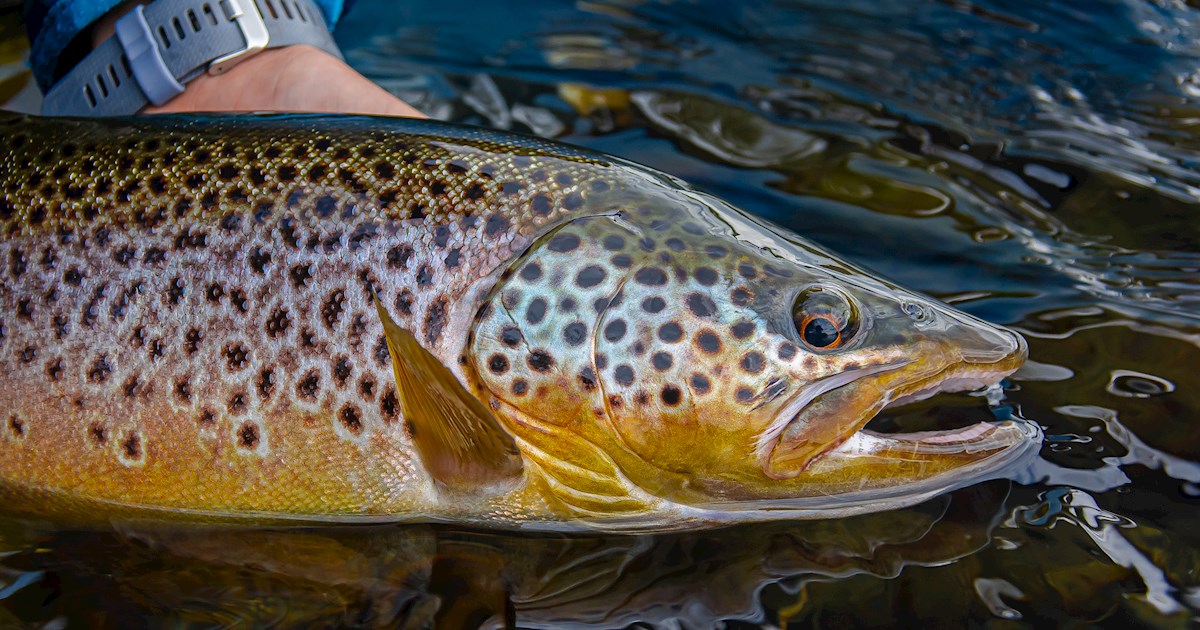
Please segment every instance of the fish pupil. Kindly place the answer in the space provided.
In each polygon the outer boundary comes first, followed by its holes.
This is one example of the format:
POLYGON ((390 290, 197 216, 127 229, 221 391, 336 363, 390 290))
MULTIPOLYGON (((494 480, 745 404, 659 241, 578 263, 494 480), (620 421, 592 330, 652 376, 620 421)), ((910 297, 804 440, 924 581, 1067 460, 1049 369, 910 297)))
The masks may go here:
POLYGON ((839 330, 830 319, 823 317, 813 317, 806 324, 803 331, 803 337, 806 343, 817 348, 826 348, 836 343, 839 336, 839 330))

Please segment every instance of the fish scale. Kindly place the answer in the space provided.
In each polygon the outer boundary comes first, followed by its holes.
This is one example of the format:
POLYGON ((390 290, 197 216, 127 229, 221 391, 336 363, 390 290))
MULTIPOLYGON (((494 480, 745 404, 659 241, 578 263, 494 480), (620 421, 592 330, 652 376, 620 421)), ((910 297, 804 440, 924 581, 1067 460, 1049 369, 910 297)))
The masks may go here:
POLYGON ((888 283, 666 176, 621 160, 544 141, 427 121, 315 116, 170 117, 76 120, 0 115, 0 257, 5 281, 0 286, 0 503, 6 511, 85 521, 132 515, 182 519, 347 521, 448 519, 492 526, 634 530, 704 526, 732 521, 850 514, 909 504, 945 490, 995 476, 1033 451, 1034 433, 1013 422, 890 437, 863 428, 887 402, 999 379, 1019 366, 1026 350, 1019 337, 888 283))
POLYGON ((302 514, 392 514, 419 510, 429 491, 399 417, 382 328, 370 308, 373 288, 399 321, 451 361, 462 349, 445 342, 462 295, 520 250, 537 230, 592 194, 587 182, 605 165, 462 138, 383 134, 344 121, 318 132, 306 117, 279 117, 247 123, 231 118, 201 124, 152 119, 138 125, 136 136, 115 123, 39 121, 8 118, 0 180, 7 280, 0 292, 3 314, 3 398, 11 404, 0 476, 37 488, 68 488, 113 501, 132 493, 151 505, 202 510, 286 511, 302 514), (161 483, 167 467, 178 481, 161 483))

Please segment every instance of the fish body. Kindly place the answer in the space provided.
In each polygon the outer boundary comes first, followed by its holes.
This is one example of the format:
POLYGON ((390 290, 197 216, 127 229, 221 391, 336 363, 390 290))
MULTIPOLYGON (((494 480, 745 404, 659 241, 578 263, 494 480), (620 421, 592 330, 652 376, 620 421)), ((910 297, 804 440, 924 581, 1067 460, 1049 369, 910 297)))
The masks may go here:
POLYGON ((5 411, 0 441, 0 499, 9 511, 73 519, 144 513, 174 518, 331 521, 444 519, 509 527, 677 528, 730 521, 848 514, 904 505, 997 474, 1032 451, 1037 431, 1015 423, 977 425, 959 431, 889 437, 860 430, 877 411, 896 400, 993 382, 1018 367, 1026 352, 1021 337, 894 286, 668 177, 611 157, 533 139, 424 121, 298 116, 67 120, 10 116, 0 119, 0 259, 5 263, 0 291, 0 399, 5 411))

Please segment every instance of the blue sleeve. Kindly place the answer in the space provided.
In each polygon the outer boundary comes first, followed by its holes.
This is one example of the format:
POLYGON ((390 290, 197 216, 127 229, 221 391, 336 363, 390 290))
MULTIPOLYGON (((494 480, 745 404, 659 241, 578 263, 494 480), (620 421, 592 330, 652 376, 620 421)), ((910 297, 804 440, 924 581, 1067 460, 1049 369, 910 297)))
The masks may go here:
MULTIPOLYGON (((30 64, 34 77, 43 91, 47 91, 73 64, 78 62, 90 48, 87 42, 76 41, 77 37, 87 31, 89 26, 122 2, 122 0, 25 0, 24 10, 26 32, 30 42, 30 64)), ((345 10, 352 4, 354 0, 312 0, 322 11, 326 21, 332 28, 345 10)))

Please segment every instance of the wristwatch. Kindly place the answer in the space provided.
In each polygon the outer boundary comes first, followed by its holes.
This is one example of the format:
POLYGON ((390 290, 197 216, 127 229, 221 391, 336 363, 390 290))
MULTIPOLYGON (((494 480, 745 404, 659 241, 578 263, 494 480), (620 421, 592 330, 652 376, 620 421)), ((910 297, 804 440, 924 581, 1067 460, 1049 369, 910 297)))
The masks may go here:
POLYGON ((219 75, 265 49, 302 44, 311 45, 342 58, 319 8, 310 0, 156 0, 148 5, 139 5, 116 21, 114 35, 97 47, 45 94, 41 113, 51 116, 109 116, 133 114, 150 104, 162 105, 184 91, 184 84, 204 73, 219 75))

